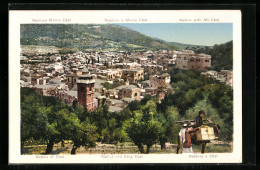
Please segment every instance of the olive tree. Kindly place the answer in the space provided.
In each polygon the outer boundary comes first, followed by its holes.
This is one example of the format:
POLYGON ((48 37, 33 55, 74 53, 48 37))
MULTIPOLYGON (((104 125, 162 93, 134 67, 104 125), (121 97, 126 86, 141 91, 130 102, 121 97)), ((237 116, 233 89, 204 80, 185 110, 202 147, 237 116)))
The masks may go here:
POLYGON ((161 122, 162 126, 162 131, 160 134, 159 139, 161 147, 161 150, 166 150, 166 142, 169 142, 176 143, 177 139, 177 135, 180 129, 178 125, 177 127, 176 121, 178 120, 179 116, 179 115, 178 111, 176 107, 170 106, 172 107, 168 107, 165 112, 159 112, 157 116, 158 116, 158 120, 161 122))
POLYGON ((124 125, 124 130, 127 132, 128 136, 138 148, 141 153, 145 153, 149 153, 152 145, 158 142, 160 134, 161 134, 162 130, 162 126, 160 122, 158 120, 156 116, 157 112, 156 111, 156 105, 153 101, 149 101, 146 105, 141 108, 140 110, 134 111, 134 117, 126 121, 124 125), (146 152, 144 148, 146 146, 147 147, 146 152))

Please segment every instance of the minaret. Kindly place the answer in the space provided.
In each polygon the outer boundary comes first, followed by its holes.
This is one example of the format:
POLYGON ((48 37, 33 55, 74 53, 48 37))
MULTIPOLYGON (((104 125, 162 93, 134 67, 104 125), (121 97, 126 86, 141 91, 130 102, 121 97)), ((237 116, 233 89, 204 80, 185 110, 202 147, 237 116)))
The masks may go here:
POLYGON ((93 75, 80 75, 79 77, 78 75, 77 87, 78 101, 82 106, 83 104, 84 108, 90 111, 93 111, 95 109, 94 92, 94 85, 95 81, 93 75))

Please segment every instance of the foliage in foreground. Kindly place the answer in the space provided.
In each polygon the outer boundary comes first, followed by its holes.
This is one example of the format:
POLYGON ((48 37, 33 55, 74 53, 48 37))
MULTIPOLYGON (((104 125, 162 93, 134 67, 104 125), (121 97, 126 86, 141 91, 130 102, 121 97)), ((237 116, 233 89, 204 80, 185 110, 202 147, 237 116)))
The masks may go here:
POLYGON ((210 118, 214 122, 218 123, 221 128, 221 132, 220 139, 230 141, 233 137, 233 91, 232 87, 226 85, 210 77, 205 76, 200 74, 200 72, 192 70, 182 70, 176 69, 171 71, 172 85, 175 89, 175 93, 167 96, 162 100, 161 104, 158 104, 157 107, 158 111, 165 112, 168 107, 173 106, 177 107, 179 111, 180 117, 182 119, 194 120, 200 110, 204 110, 206 113, 206 118, 210 118))
POLYGON ((72 140, 74 144, 74 150, 72 150, 72 155, 76 150, 79 146, 94 146, 97 139, 96 131, 97 127, 94 125, 87 119, 81 121, 74 112, 76 110, 72 107, 66 105, 57 98, 55 97, 51 97, 41 96, 35 93, 32 89, 26 88, 22 88, 21 91, 21 139, 22 147, 27 140, 39 140, 47 142, 46 155, 52 152, 55 143, 64 142, 64 140, 72 140))
POLYGON ((120 142, 133 142, 139 149, 140 153, 149 153, 152 145, 160 143, 162 151, 166 149, 165 142, 176 143, 178 133, 181 127, 175 123, 178 120, 189 119, 195 119, 200 109, 206 111, 206 118, 210 118, 214 122, 220 125, 221 129, 220 140, 224 140, 231 141, 233 133, 233 92, 232 88, 211 78, 206 77, 195 71, 174 70, 171 72, 172 84, 176 93, 167 95, 160 104, 156 101, 159 99, 146 96, 140 101, 134 101, 121 111, 112 113, 108 111, 108 105, 97 109, 93 112, 86 111, 81 105, 74 103, 71 107, 65 104, 55 97, 40 96, 31 89, 27 88, 21 88, 21 138, 22 146, 28 141, 43 141, 47 144, 46 155, 52 152, 54 144, 68 140, 73 141, 73 147, 70 154, 75 154, 77 149, 82 146, 87 148, 95 146, 97 142, 112 144, 116 144, 120 142))

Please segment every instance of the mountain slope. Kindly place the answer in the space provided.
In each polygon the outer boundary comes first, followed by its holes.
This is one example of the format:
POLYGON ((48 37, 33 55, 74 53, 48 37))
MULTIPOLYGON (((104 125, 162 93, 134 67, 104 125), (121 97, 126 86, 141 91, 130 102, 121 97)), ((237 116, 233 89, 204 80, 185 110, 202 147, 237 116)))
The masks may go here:
POLYGON ((133 51, 156 50, 163 49, 172 50, 180 49, 179 48, 166 42, 155 39, 132 30, 131 29, 116 25, 108 24, 99 25, 95 24, 80 25, 76 24, 35 24, 22 24, 21 27, 21 40, 20 38, 21 45, 30 45, 53 46, 63 48, 86 51, 90 50, 119 51, 133 51))
POLYGON ((168 42, 168 44, 175 46, 180 49, 186 50, 184 49, 189 49, 193 50, 197 48, 203 48, 207 46, 198 45, 184 44, 176 42, 168 42))
POLYGON ((214 70, 220 71, 221 70, 232 70, 233 68, 233 41, 229 41, 229 42, 223 44, 215 45, 211 48, 207 47, 203 49, 199 49, 196 51, 194 52, 199 53, 203 53, 211 55, 212 59, 212 65, 211 69, 214 70))

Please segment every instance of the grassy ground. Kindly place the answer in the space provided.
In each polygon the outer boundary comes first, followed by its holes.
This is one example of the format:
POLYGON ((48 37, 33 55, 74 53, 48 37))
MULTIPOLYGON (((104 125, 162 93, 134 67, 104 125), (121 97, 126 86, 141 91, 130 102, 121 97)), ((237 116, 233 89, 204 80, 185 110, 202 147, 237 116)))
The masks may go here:
MULTIPOLYGON (((97 143, 97 146, 94 148, 90 148, 86 149, 83 147, 78 148, 76 154, 138 154, 140 153, 138 149, 134 144, 130 142, 125 142, 127 143, 120 143, 116 145, 110 144, 105 144, 97 143)), ((211 143, 206 145, 206 152, 209 153, 219 153, 232 152, 232 150, 231 145, 225 144, 215 144, 211 143)), ((175 155, 177 146, 178 145, 174 144, 167 143, 166 145, 167 149, 166 150, 162 150, 160 149, 160 145, 153 145, 151 149, 150 150, 150 154, 170 154, 174 153, 175 155)), ((28 146, 24 146, 22 150, 22 154, 37 155, 44 154, 46 147, 46 145, 32 145, 28 146)), ((66 142, 64 147, 61 147, 61 144, 55 144, 53 150, 51 154, 56 154, 69 155, 73 145, 71 142, 66 142)), ((193 145, 193 152, 196 153, 200 153, 201 149, 201 145, 195 146, 197 145, 193 145)))

